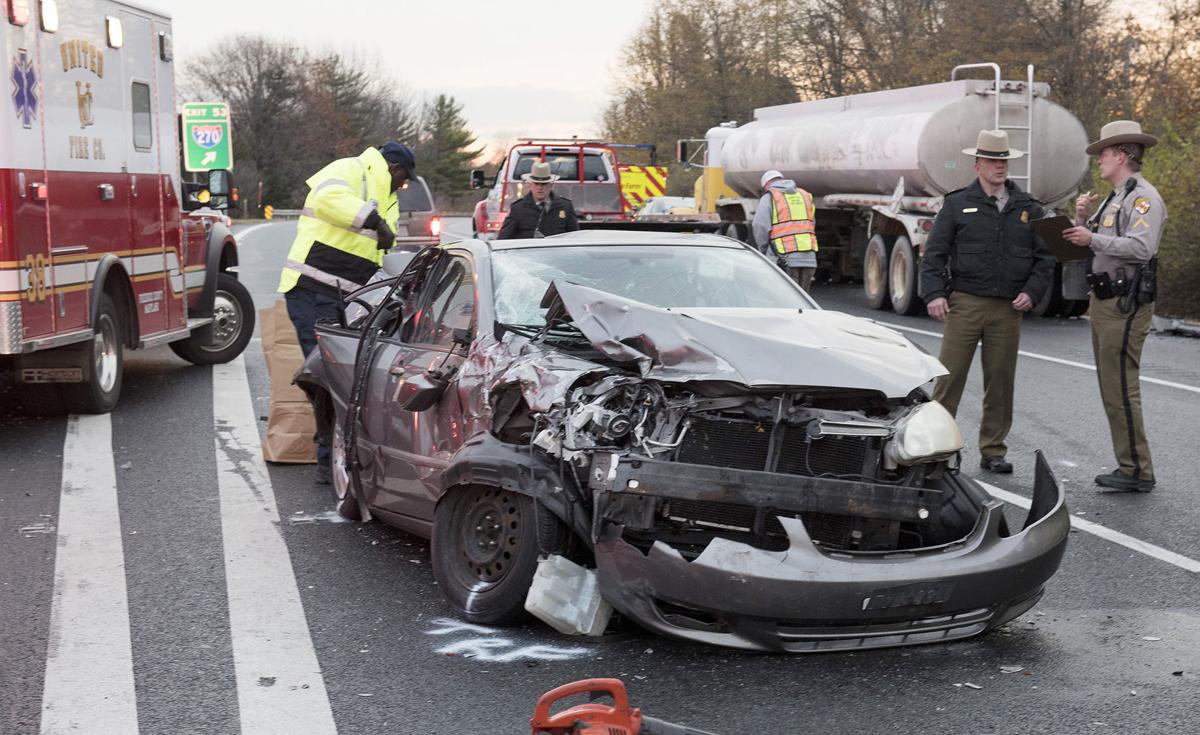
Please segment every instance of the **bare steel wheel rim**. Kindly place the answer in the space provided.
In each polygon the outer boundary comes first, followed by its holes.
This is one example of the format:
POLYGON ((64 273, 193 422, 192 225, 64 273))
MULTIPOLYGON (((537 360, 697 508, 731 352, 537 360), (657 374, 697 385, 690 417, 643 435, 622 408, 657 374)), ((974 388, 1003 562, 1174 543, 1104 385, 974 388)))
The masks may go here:
POLYGON ((879 293, 882 289, 883 273, 884 269, 882 265, 880 256, 876 250, 870 249, 867 254, 867 261, 866 276, 868 288, 871 294, 879 293))
POLYGON ((350 486, 351 480, 348 467, 347 452, 345 436, 341 425, 339 421, 334 427, 331 454, 331 481, 338 500, 345 500, 350 497, 350 486))
POLYGON ((459 516, 460 529, 455 536, 460 540, 461 559, 467 579, 487 583, 495 583, 504 577, 518 551, 522 520, 517 499, 513 494, 502 490, 488 489, 475 495, 467 501, 467 505, 459 516))
POLYGON ((892 258, 890 273, 891 290, 894 298, 897 302, 902 301, 906 298, 908 287, 908 260, 902 255, 897 255, 892 258))
POLYGON ((202 349, 211 352, 218 352, 235 343, 242 332, 244 321, 240 306, 236 299, 228 291, 218 290, 215 294, 213 316, 213 340, 202 349))
POLYGON ((97 321, 96 331, 93 337, 93 354, 94 358, 93 373, 96 383, 102 392, 107 393, 114 389, 118 375, 118 349, 116 334, 116 326, 110 314, 101 314, 97 321))

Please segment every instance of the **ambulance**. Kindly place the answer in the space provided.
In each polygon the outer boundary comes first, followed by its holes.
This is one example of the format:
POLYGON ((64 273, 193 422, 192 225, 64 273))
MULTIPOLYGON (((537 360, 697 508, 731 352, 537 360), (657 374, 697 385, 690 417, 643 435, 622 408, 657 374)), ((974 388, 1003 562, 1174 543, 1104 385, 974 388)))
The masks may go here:
POLYGON ((234 196, 228 170, 204 172, 201 186, 181 177, 179 128, 176 115, 171 21, 160 13, 114 0, 4 0, 0 54, 7 68, 0 123, 0 369, 16 378, 15 395, 51 394, 73 413, 109 412, 119 400, 125 352, 167 344, 180 357, 198 365, 226 362, 240 354, 252 335, 254 311, 249 293, 236 277, 237 249, 224 208, 234 196))

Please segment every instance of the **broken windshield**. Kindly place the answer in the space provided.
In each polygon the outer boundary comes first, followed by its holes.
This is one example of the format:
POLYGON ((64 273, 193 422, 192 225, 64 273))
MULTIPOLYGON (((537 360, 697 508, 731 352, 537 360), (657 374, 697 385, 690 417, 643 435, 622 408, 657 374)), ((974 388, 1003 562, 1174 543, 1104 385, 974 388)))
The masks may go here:
POLYGON ((545 310, 538 305, 551 282, 557 279, 590 287, 662 308, 806 308, 811 305, 782 272, 747 249, 687 246, 607 245, 592 247, 568 246, 497 250, 492 257, 496 320, 504 324, 543 325, 545 310))

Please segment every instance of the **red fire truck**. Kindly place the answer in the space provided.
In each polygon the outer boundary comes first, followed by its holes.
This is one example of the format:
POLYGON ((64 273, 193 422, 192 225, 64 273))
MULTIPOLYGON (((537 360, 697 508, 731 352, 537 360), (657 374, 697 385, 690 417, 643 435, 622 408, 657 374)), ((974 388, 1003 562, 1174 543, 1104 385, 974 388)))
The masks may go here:
POLYGON ((197 365, 227 362, 242 352, 252 333, 254 312, 250 295, 236 278, 237 252, 226 215, 216 209, 232 199, 228 171, 208 171, 200 187, 182 182, 173 72, 172 31, 169 17, 115 0, 6 0, 0 55, 9 65, 8 114, 0 114, 0 368, 14 373, 20 385, 18 393, 59 393, 71 412, 107 412, 115 406, 121 389, 123 351, 169 344, 176 354, 197 365))

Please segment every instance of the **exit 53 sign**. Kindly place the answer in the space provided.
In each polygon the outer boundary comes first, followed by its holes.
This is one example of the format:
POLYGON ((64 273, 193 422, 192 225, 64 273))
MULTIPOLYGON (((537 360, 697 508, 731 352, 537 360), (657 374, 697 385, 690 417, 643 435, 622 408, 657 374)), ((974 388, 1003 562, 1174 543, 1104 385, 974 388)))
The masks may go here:
POLYGON ((229 108, 225 103, 211 102, 209 103, 184 103, 182 107, 182 116, 185 169, 189 171, 206 171, 216 169, 231 169, 233 165, 230 132, 229 108))

